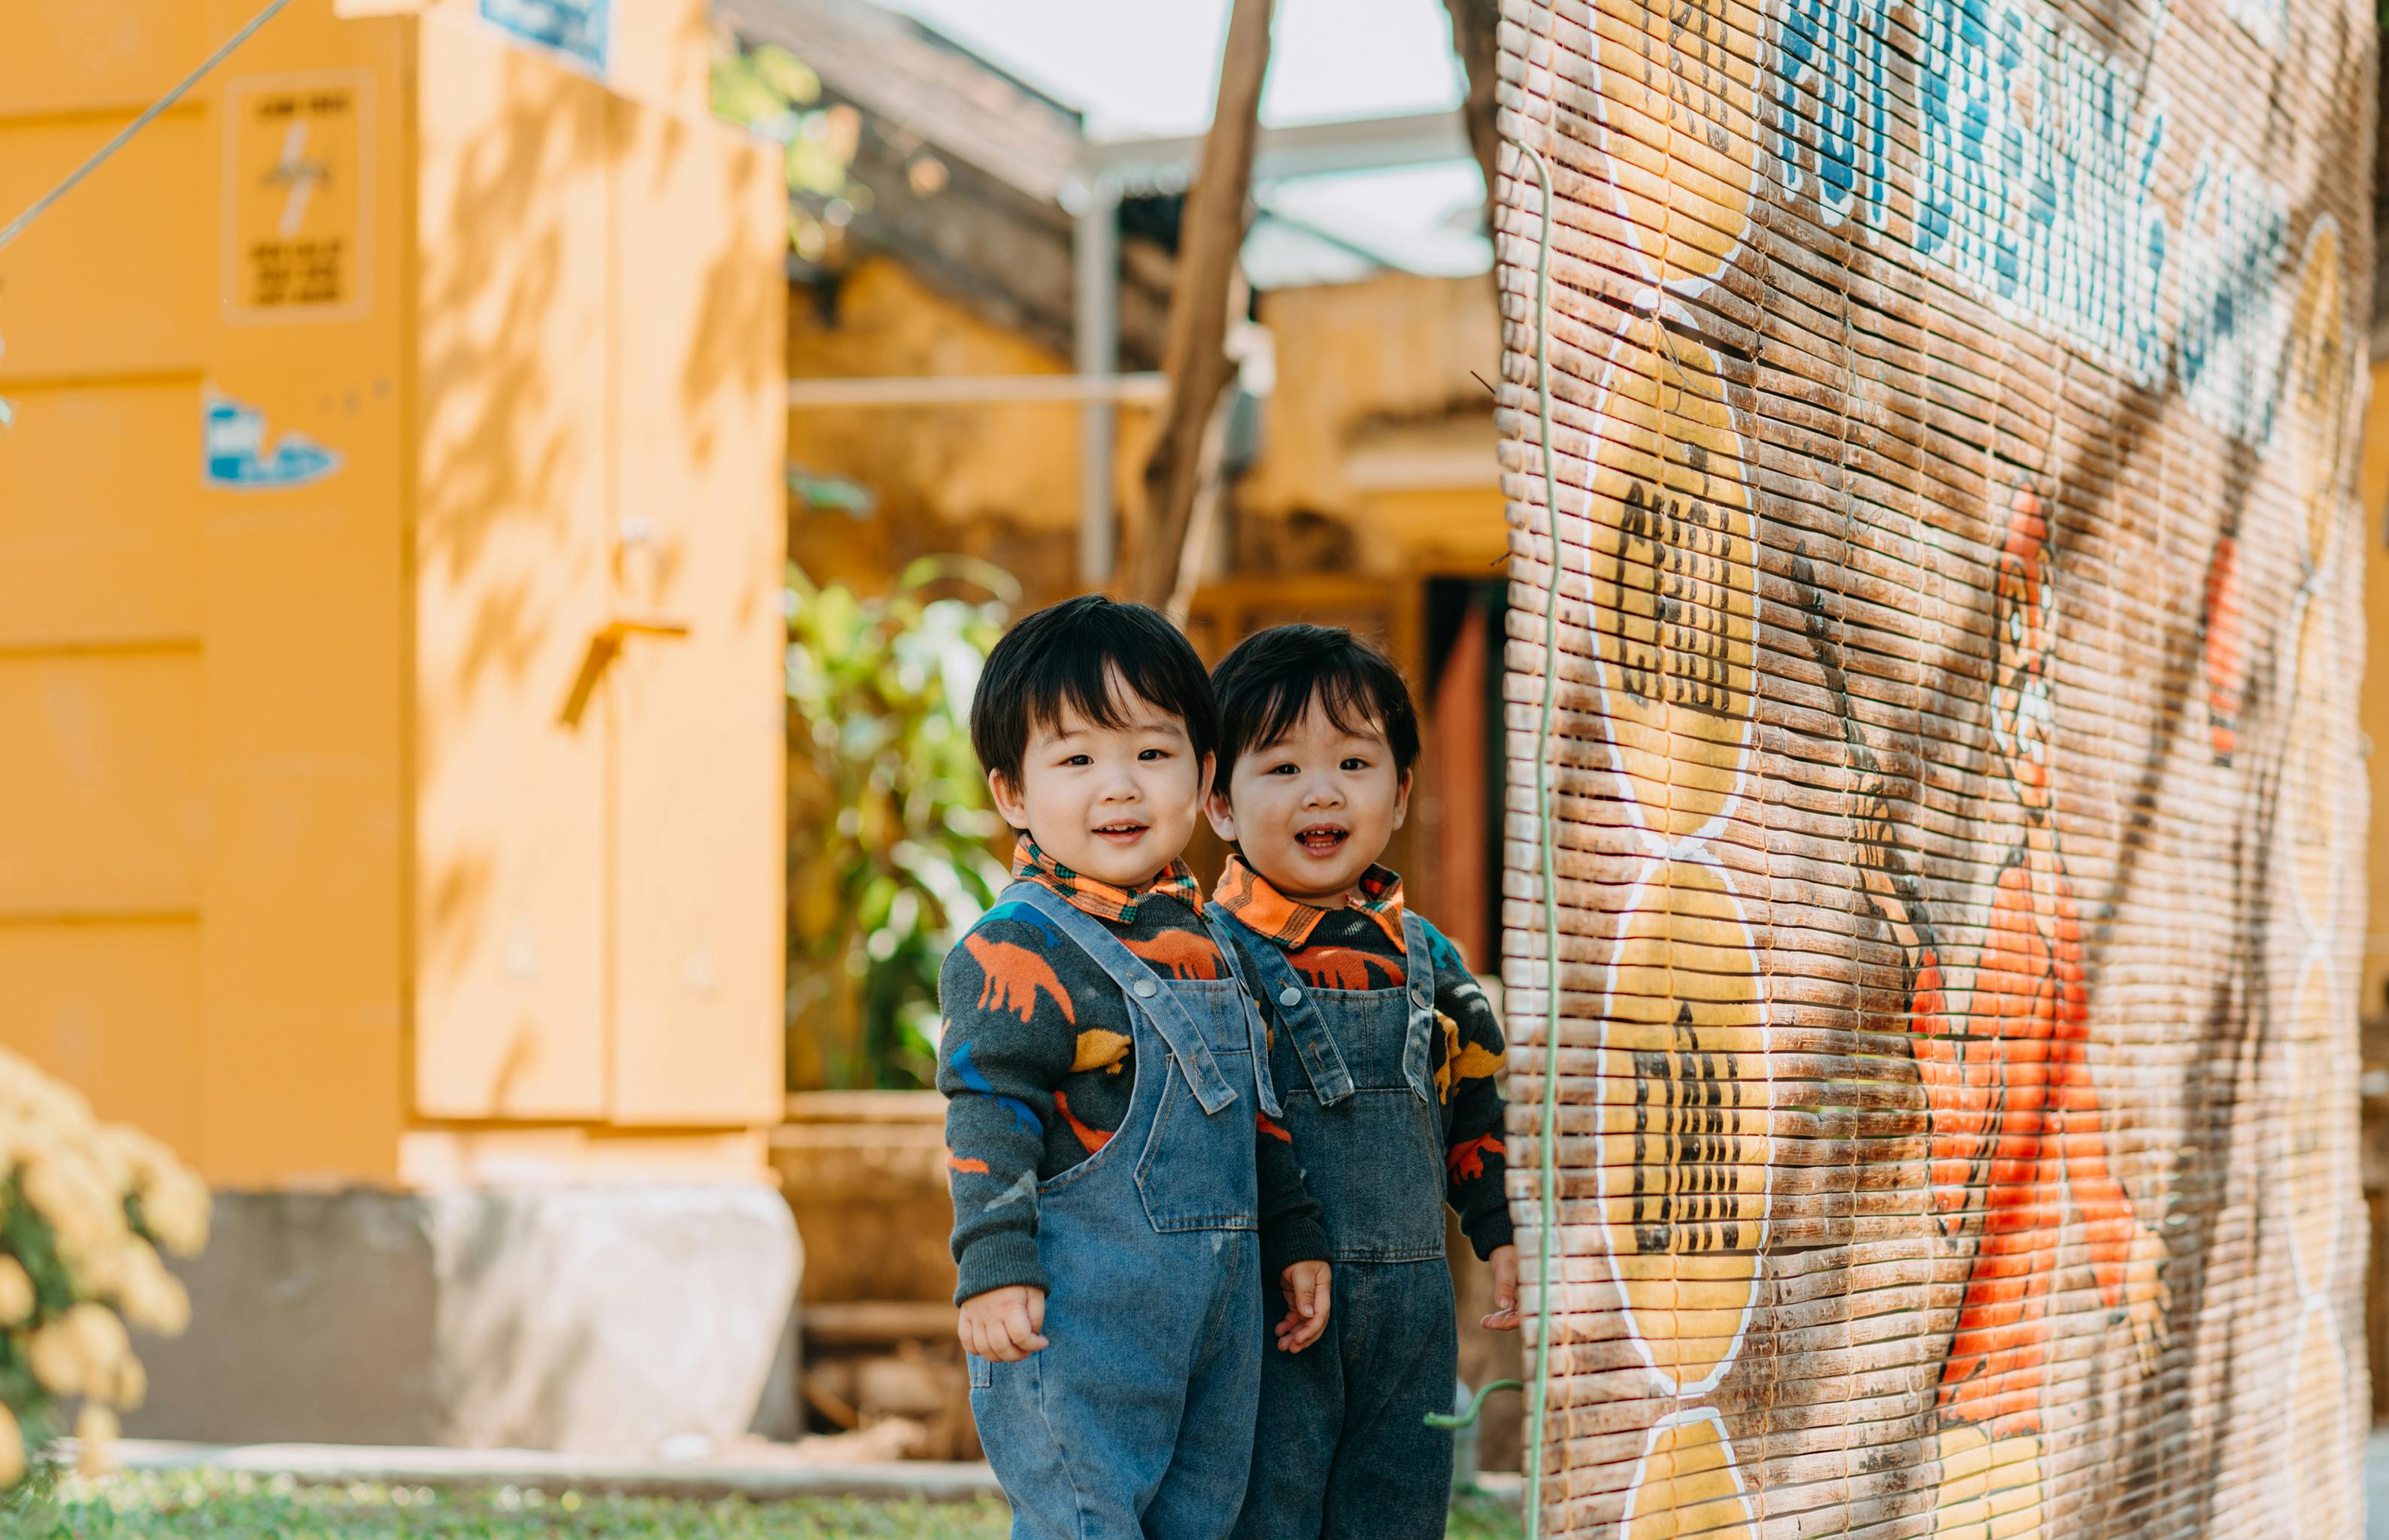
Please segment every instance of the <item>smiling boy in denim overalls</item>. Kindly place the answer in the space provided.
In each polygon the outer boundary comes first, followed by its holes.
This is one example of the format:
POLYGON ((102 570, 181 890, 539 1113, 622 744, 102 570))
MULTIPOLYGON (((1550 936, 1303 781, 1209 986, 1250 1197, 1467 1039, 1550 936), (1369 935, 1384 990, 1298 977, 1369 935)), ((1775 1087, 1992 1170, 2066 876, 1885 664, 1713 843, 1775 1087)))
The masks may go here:
POLYGON ((1456 1376, 1455 1298, 1445 1257, 1443 1210, 1448 1201, 1478 1255, 1491 1262, 1498 1310, 1483 1325, 1514 1330, 1517 1266, 1504 1190, 1503 1102, 1494 1078, 1504 1047, 1492 1007, 1451 943, 1404 905, 1399 876, 1376 862, 1405 817, 1420 735, 1401 676, 1383 655, 1340 629, 1284 625, 1247 639, 1213 673, 1223 723, 1208 816, 1234 850, 1214 896, 1250 965, 1271 1031, 1271 1065, 1307 1185, 1322 1203, 1334 1271, 1332 1320, 1320 1351, 1265 1363, 1254 1469, 1237 1535, 1257 1540, 1329 1535, 1426 1540, 1445 1534, 1452 1455, 1451 1434, 1424 1426, 1425 1415, 1450 1411, 1456 1376))
POLYGON ((1157 611, 1089 595, 1031 615, 992 649, 972 706, 972 737, 1000 811, 1020 834, 1011 885, 946 958, 938 1086, 945 1094, 961 1322, 980 1440, 1015 1510, 1015 1540, 1220 1540, 1234 1523, 1248 1475, 1260 1372, 1264 1280, 1287 1301, 1278 1345, 1290 1355, 1316 1341, 1330 1313, 1324 1235, 1276 1113, 1258 1018, 1182 855, 1210 779, 1217 718, 1209 683, 1191 645, 1157 611))

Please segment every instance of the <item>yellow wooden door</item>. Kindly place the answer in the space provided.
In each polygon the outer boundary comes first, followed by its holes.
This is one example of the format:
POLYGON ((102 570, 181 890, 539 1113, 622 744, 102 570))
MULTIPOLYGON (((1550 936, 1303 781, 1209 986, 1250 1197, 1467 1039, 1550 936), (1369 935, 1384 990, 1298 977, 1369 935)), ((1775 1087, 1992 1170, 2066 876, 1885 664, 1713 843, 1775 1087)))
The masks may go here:
POLYGON ((608 371, 612 228, 607 94, 601 85, 467 21, 437 15, 421 21, 417 280, 421 467, 415 540, 415 1112, 429 1119, 596 1118, 606 1111, 606 735, 603 718, 577 700, 593 643, 611 617, 608 371))
POLYGON ((779 477, 786 412, 776 388, 786 319, 777 257, 785 238, 785 196, 774 159, 715 125, 617 99, 612 119, 622 221, 616 276, 621 356, 641 362, 620 375, 616 441, 619 458, 613 627, 620 648, 607 689, 614 757, 609 1119, 617 1124, 675 1125, 762 1122, 777 1117, 782 1087, 785 867, 782 706, 784 503, 779 477))

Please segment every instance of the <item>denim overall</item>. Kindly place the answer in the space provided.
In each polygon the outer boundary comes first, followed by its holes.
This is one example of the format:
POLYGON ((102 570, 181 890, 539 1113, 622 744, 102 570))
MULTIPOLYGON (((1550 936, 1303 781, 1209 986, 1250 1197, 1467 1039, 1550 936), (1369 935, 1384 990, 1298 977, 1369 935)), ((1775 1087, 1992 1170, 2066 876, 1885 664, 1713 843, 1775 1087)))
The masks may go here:
MULTIPOLYGON (((1453 1455, 1452 1434, 1424 1426, 1425 1414, 1449 1412, 1457 1371, 1455 1300, 1445 1252, 1444 1120, 1427 1070, 1435 1017, 1431 955, 1423 921, 1405 913, 1405 987, 1365 991, 1311 989, 1281 948, 1231 918, 1257 985, 1278 1024, 1270 1056, 1308 1188, 1322 1203, 1333 1269, 1333 1304, 1326 1333, 1304 1354, 1266 1354, 1253 1473, 1236 1534, 1240 1540, 1317 1540, 1321 1535, 1431 1540, 1445 1534, 1453 1455)), ((1270 1290, 1269 1319, 1283 1310, 1270 1290)))
POLYGON ((1039 1257, 1051 1284, 1042 1330, 1051 1345, 1014 1364, 968 1356, 972 1407, 986 1453, 1014 1508, 1014 1540, 1219 1540, 1233 1528, 1249 1473, 1262 1348, 1254 1105, 1277 1114, 1266 1071, 1266 1030, 1236 974, 1234 949, 1205 912, 1231 976, 1214 981, 1164 981, 1105 927, 1043 886, 1020 882, 1003 896, 1033 906, 1080 947, 1119 986, 1130 1007, 1136 1075, 1128 1116, 1102 1149, 1037 1188, 1039 1257))

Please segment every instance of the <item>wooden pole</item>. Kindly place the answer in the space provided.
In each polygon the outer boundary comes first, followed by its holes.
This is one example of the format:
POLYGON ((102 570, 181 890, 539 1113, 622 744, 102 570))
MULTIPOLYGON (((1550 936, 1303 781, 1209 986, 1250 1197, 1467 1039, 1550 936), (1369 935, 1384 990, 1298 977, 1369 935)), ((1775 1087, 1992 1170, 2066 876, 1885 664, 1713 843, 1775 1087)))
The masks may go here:
POLYGON ((1171 623, 1182 629, 1190 618, 1194 593, 1202 578, 1224 497, 1224 449, 1233 398, 1224 391, 1206 427, 1198 454, 1194 498, 1180 549, 1175 582, 1163 608, 1171 623))
POLYGON ((1258 125, 1258 110, 1270 56, 1272 0, 1235 0, 1229 24, 1213 121, 1207 134, 1197 174, 1187 199, 1171 295, 1164 367, 1171 384, 1159 434, 1144 469, 1145 528, 1127 590, 1130 597, 1160 607, 1175 593, 1200 480, 1203 442, 1219 401, 1234 375, 1224 344, 1243 235, 1258 125))

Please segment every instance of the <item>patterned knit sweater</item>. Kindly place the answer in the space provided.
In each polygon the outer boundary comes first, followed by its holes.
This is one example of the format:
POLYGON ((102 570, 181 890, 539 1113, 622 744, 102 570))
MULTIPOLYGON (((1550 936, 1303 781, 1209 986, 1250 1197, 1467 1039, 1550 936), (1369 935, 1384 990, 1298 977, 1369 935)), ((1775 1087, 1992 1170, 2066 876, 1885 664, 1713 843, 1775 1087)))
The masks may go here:
MULTIPOLYGON (((992 908, 950 951, 939 974, 943 1017, 936 1084, 949 1099, 945 1138, 955 1218, 952 1245, 960 1273, 956 1302, 1004 1286, 1050 1287, 1038 1254, 1036 1184, 1063 1173, 1105 1146, 1127 1117, 1138 1072, 1127 999, 1107 974, 1034 908, 1015 901, 992 908)), ((1182 860, 1134 893, 1116 888, 1060 867, 1024 837, 1015 856, 1015 875, 1041 884, 1104 923, 1167 981, 1233 977, 1200 919, 1200 889, 1182 860)), ((1286 1131, 1255 1109, 1262 1265, 1269 1280, 1295 1262, 1327 1257, 1319 1203, 1306 1190, 1286 1131)))
MULTIPOLYGON (((1430 1062, 1445 1132, 1446 1199, 1480 1259, 1514 1240, 1505 1191, 1504 1101, 1495 1076, 1503 1058, 1504 1042, 1495 1011, 1454 945, 1430 924, 1426 928, 1435 976, 1434 994, 1438 1030, 1430 1038, 1430 1062)), ((1383 866, 1373 866, 1345 908, 1330 910, 1289 899, 1232 853, 1212 900, 1255 932, 1283 947, 1297 974, 1315 990, 1372 990, 1399 988, 1406 983, 1400 878, 1383 866)))

